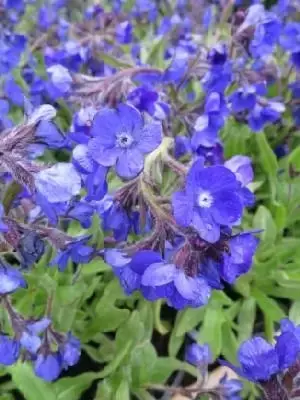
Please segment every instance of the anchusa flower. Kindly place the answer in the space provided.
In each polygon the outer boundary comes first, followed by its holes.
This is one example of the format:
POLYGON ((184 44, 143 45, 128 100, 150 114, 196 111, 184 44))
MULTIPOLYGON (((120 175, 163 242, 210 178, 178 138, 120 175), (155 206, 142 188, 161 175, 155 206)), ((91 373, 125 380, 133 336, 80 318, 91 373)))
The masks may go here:
POLYGON ((110 109, 103 109, 96 114, 91 129, 91 135, 94 137, 88 142, 89 153, 94 161, 101 165, 106 167, 115 166, 117 174, 124 179, 131 179, 137 176, 143 170, 144 159, 145 155, 156 149, 160 144, 162 137, 162 131, 161 124, 157 122, 148 123, 144 123, 142 115, 133 107, 126 104, 120 104, 116 110, 110 109))

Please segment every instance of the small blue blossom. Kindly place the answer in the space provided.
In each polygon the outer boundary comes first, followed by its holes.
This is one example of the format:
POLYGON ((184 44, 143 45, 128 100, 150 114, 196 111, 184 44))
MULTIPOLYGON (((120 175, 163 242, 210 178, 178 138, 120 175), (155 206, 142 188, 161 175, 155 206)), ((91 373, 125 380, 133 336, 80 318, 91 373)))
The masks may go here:
POLYGON ((248 117, 248 122, 251 129, 255 132, 261 131, 266 124, 272 123, 277 121, 281 119, 281 115, 285 110, 285 106, 281 103, 272 101, 274 102, 269 101, 267 105, 256 104, 254 108, 250 113, 248 117))
POLYGON ((51 93, 54 98, 62 97, 68 94, 70 91, 73 80, 68 70, 68 69, 61 65, 57 64, 58 65, 53 65, 47 69, 48 74, 49 73, 51 81, 52 87, 51 93))
POLYGON ((103 166, 111 166, 116 165, 116 171, 119 176, 126 179, 131 179, 135 177, 142 171, 144 162, 144 156, 154 150, 160 144, 162 137, 162 128, 160 123, 152 123, 144 124, 141 114, 133 107, 122 103, 116 110, 104 108, 94 117, 91 133, 94 138, 88 143, 89 152, 94 160, 103 166))
POLYGON ((224 400, 242 400, 241 394, 242 388, 243 390, 243 385, 241 381, 237 379, 228 379, 227 375, 226 375, 219 381, 220 392, 224 400))
POLYGON ((47 199, 48 203, 52 203, 65 202, 70 201, 72 197, 79 194, 81 189, 81 179, 79 175, 74 167, 71 163, 58 163, 53 166, 49 168, 43 170, 35 174, 35 185, 38 192, 47 199))
POLYGON ((60 351, 64 368, 66 368, 70 366, 74 366, 79 360, 81 352, 80 347, 80 341, 70 333, 69 332, 66 340, 60 348, 60 351))
POLYGON ((250 44, 250 50, 253 57, 258 58, 264 56, 273 52, 275 45, 279 39, 281 28, 281 23, 279 19, 275 14, 266 12, 261 22, 256 26, 253 39, 250 44))
POLYGON ((277 353, 274 347, 261 337, 254 337, 242 343, 238 351, 238 357, 241 367, 239 368, 233 366, 228 363, 222 362, 222 364, 229 365, 233 369, 241 376, 253 382, 268 381, 272 376, 279 372, 279 361, 277 353))
POLYGON ((228 114, 226 104, 223 98, 220 94, 216 92, 211 92, 207 98, 205 106, 205 114, 201 116, 197 119, 194 127, 196 132, 194 134, 191 142, 193 147, 196 151, 199 146, 210 147, 214 146, 218 141, 218 134, 219 130, 223 127, 225 122, 225 118, 228 114))
POLYGON ((19 357, 20 351, 20 345, 18 341, 14 339, 12 339, 5 335, 1 334, 0 337, 0 364, 6 365, 7 366, 11 365, 15 363, 19 357))
POLYGON ((2 261, 0 263, 0 295, 8 294, 13 292, 17 290, 19 288, 26 288, 27 286, 26 282, 23 276, 20 271, 16 269, 9 266, 2 261))
POLYGON ((198 232, 201 238, 209 242, 213 243, 219 240, 220 236, 220 225, 226 225, 230 226, 239 221, 242 215, 243 207, 239 194, 239 185, 234 174, 226 168, 222 166, 215 166, 203 168, 201 160, 197 160, 193 165, 188 173, 186 180, 186 185, 184 191, 179 191, 174 194, 172 199, 174 216, 177 222, 183 226, 193 226, 198 232))
POLYGON ((106 232, 107 231, 113 230, 114 237, 117 241, 121 241, 126 240, 129 232, 130 226, 130 221, 128 215, 119 203, 118 201, 114 200, 112 196, 106 195, 98 204, 98 212, 101 218, 102 218, 103 228, 106 232))
POLYGON ((212 355, 209 346, 206 344, 202 345, 196 344, 198 343, 193 343, 187 347, 185 354, 185 360, 189 363, 194 365, 199 368, 208 367, 206 366, 212 362, 212 355))
POLYGON ((51 382, 57 379, 62 371, 63 365, 61 355, 58 353, 52 353, 44 355, 42 353, 38 355, 36 360, 34 364, 34 371, 37 376, 48 382, 51 382))
POLYGON ((52 261, 51 260, 50 266, 56 265, 60 271, 64 271, 67 267, 68 263, 70 259, 75 263, 79 264, 83 263, 88 263, 91 259, 94 253, 94 249, 86 244, 90 238, 90 236, 81 236, 83 237, 78 237, 66 244, 64 248, 58 251, 58 253, 52 261))

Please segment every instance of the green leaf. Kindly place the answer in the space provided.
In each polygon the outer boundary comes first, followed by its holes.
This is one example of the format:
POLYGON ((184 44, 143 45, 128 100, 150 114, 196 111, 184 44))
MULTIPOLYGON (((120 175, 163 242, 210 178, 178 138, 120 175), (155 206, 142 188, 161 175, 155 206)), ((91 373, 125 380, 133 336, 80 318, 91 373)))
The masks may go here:
POLYGON ((97 51, 97 55, 99 59, 100 59, 106 64, 109 66, 111 66, 117 68, 131 68, 132 66, 132 65, 116 58, 106 52, 97 51))
POLYGON ((129 341, 133 342, 136 346, 143 339, 145 334, 144 327, 140 319, 139 312, 137 311, 132 311, 130 318, 126 322, 121 325, 116 334, 116 339, 115 341, 117 350, 122 349, 125 344, 129 341))
POLYGON ((222 309, 220 307, 212 306, 209 304, 206 308, 204 320, 199 332, 198 339, 199 343, 207 343, 210 347, 215 358, 219 356, 222 348, 222 326, 224 321, 224 317, 222 309))
POLYGON ((270 320, 274 321, 278 321, 283 318, 285 317, 285 313, 283 311, 279 306, 276 301, 264 294, 263 292, 256 288, 252 288, 252 295, 255 299, 259 307, 262 311, 270 320))
POLYGON ((197 369, 190 365, 186 363, 181 362, 175 358, 171 357, 159 357, 155 363, 155 367, 152 371, 152 374, 149 374, 148 380, 148 384, 153 383, 153 384, 164 383, 174 371, 180 371, 182 370, 187 372, 193 376, 197 377, 197 369))
POLYGON ((153 303, 154 315, 154 322, 155 328, 161 335, 165 335, 166 334, 170 331, 171 327, 170 324, 165 321, 161 320, 161 314, 162 300, 157 300, 157 301, 153 303))
POLYGON ((133 387, 138 388, 144 385, 148 380, 149 376, 155 368, 157 357, 156 351, 153 345, 148 341, 146 341, 135 347, 131 357, 130 362, 132 374, 132 379, 133 387))
POLYGON ((238 317, 238 340, 240 343, 245 340, 251 337, 253 331, 256 313, 256 303, 254 298, 253 297, 249 297, 243 301, 238 317))
POLYGON ((230 322, 226 321, 222 326, 222 353, 228 361, 234 364, 236 363, 236 357, 238 346, 238 342, 232 330, 230 322))
POLYGON ((60 379, 56 382, 52 384, 58 400, 76 400, 80 399, 82 392, 89 388, 92 382, 97 378, 97 374, 88 372, 75 377, 69 378, 70 377, 60 379))
POLYGON ((237 154, 247 154, 249 148, 248 141, 252 134, 249 128, 246 124, 242 124, 237 122, 233 119, 229 119, 222 131, 221 134, 224 139, 225 147, 225 158, 229 158, 237 154))
POLYGON ((288 162, 289 164, 293 164, 296 168, 297 170, 300 169, 300 146, 298 146, 289 154, 288 158, 288 162))
POLYGON ((115 393, 115 400, 130 400, 130 394, 129 385, 127 381, 126 380, 122 380, 122 381, 117 389, 115 393))
MULTIPOLYGON (((116 330, 120 325, 128 319, 130 315, 130 311, 126 309, 120 309, 111 305, 109 305, 101 309, 97 306, 97 321, 95 321, 95 327, 98 327, 98 332, 108 332, 116 330)), ((93 327, 86 326, 88 330, 93 327)))
POLYGON ((111 267, 107 264, 105 263, 103 259, 99 258, 95 258, 97 259, 94 259, 87 264, 84 264, 82 267, 81 273, 84 277, 96 275, 96 274, 108 271, 112 270, 111 269, 111 267))
POLYGON ((291 319, 296 325, 300 324, 300 301, 295 301, 292 305, 289 312, 289 319, 291 319))
POLYGON ((255 135, 258 148, 259 156, 259 160, 264 171, 266 173, 271 177, 275 178, 277 173, 278 167, 278 165, 276 156, 269 143, 264 133, 259 133, 255 135))
POLYGON ((98 373, 97 374, 97 378, 103 378, 108 376, 118 368, 122 363, 124 359, 125 359, 129 352, 133 343, 133 341, 128 338, 127 337, 128 341, 124 344, 124 346, 114 357, 111 363, 108 364, 103 370, 98 373))
POLYGON ((254 229, 262 229, 262 232, 260 234, 261 241, 265 243, 263 244, 269 245, 275 242, 277 234, 277 229, 271 213, 265 206, 261 205, 260 205, 257 210, 254 216, 253 221, 253 225, 254 229))
POLYGON ((19 362, 12 366, 7 368, 12 377, 12 379, 18 389, 24 396, 26 400, 39 400, 43 399, 52 400, 57 400, 56 394, 51 384, 45 382, 41 379, 35 376, 31 366, 29 364, 19 362))

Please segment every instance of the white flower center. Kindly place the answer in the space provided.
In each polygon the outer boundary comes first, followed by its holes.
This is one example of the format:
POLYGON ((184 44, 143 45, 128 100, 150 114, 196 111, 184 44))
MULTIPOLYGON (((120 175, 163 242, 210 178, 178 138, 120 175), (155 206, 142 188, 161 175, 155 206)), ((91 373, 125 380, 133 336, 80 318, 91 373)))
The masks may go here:
POLYGON ((116 141, 116 145, 119 147, 124 148, 130 147, 134 140, 131 134, 130 134, 126 132, 121 132, 121 133, 117 135, 116 141))
POLYGON ((198 197, 198 205, 203 208, 207 208, 211 207, 212 203, 213 203, 213 199, 212 195, 208 192, 202 192, 198 197))

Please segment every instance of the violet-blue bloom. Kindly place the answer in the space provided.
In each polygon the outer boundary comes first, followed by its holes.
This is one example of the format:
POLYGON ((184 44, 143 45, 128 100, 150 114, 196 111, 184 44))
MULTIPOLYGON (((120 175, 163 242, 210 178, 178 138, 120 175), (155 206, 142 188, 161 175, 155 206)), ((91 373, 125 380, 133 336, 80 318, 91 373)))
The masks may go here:
POLYGON ((121 104, 116 110, 104 108, 97 113, 93 121, 91 133, 94 137, 89 143, 89 152, 94 160, 103 166, 111 166, 116 165, 116 171, 119 176, 126 179, 131 179, 135 177, 142 171, 144 163, 144 156, 158 147, 162 139, 162 128, 160 123, 155 122, 145 124, 141 114, 133 107, 126 104, 121 104))
POLYGON ((268 381, 271 377, 280 371, 278 355, 274 347, 264 339, 260 337, 254 337, 242 343, 238 351, 238 357, 241 367, 236 367, 226 362, 221 363, 229 366, 241 376, 253 382, 268 381))
POLYGON ((239 195, 239 184, 234 174, 226 168, 222 166, 215 166, 203 168, 201 160, 197 160, 193 165, 187 175, 185 189, 182 191, 175 192, 172 199, 173 211, 176 221, 181 225, 186 227, 193 226, 198 232, 201 238, 211 243, 218 241, 220 237, 220 229, 221 225, 231 226, 241 218, 243 209, 243 205, 239 195))
POLYGON ((43 170, 35 174, 35 184, 37 189, 40 194, 46 198, 49 203, 53 203, 64 202, 70 201, 73 196, 78 195, 81 189, 81 180, 80 176, 74 167, 71 163, 58 163, 53 166, 49 168, 43 170))
POLYGON ((83 263, 88 263, 91 259, 94 253, 94 249, 87 244, 87 243, 91 236, 81 236, 76 238, 65 246, 65 248, 58 251, 58 253, 52 261, 51 260, 50 266, 58 265, 58 270, 63 271, 67 268, 68 262, 71 259, 74 263, 78 264, 83 263))
POLYGON ((229 255, 225 252, 223 255, 223 262, 221 263, 220 270, 222 279, 229 283, 234 283, 237 278, 241 275, 246 273, 250 268, 252 264, 252 260, 257 247, 259 242, 258 239, 249 233, 242 233, 231 238, 228 243, 229 245, 229 255))
POLYGON ((5 335, 1 334, 0 337, 0 364, 6 365, 7 366, 11 365, 15 363, 19 357, 20 351, 20 345, 18 341, 14 339, 12 339, 5 335))
POLYGON ((218 132, 223 126, 225 122, 225 117, 229 114, 223 96, 216 92, 211 92, 208 96, 205 105, 205 113, 197 119, 194 127, 196 132, 194 134, 191 142, 192 146, 196 151, 199 146, 212 147, 218 142, 218 132))
POLYGON ((185 354, 185 360, 189 363, 194 365, 197 367, 201 368, 205 367, 212 362, 212 355, 210 350, 209 345, 205 344, 204 345, 200 345, 196 343, 193 343, 187 347, 185 354))
POLYGON ((106 195, 98 204, 98 212, 102 219, 103 229, 107 231, 112 230, 115 238, 118 241, 126 240, 129 232, 130 227, 130 223, 128 215, 122 207, 119 202, 114 200, 112 196, 106 195))
POLYGON ((73 80, 67 68, 59 64, 55 65, 53 65, 47 69, 48 74, 49 72, 50 77, 53 87, 57 92, 56 96, 54 97, 62 97, 69 93, 73 80))
POLYGON ((265 106, 258 104, 256 104, 254 108, 250 113, 248 118, 248 122, 251 129, 255 132, 261 131, 266 124, 275 122, 281 119, 281 114, 285 111, 285 107, 282 103, 276 102, 270 102, 265 106))
POLYGON ((81 352, 79 339, 78 339, 70 333, 68 333, 67 339, 61 347, 60 350, 64 367, 66 368, 70 366, 74 366, 79 360, 81 352))
POLYGON ((146 269, 142 277, 141 283, 142 285, 141 290, 145 298, 151 300, 155 300, 159 298, 166 298, 168 304, 176 309, 182 309, 186 307, 199 307, 204 305, 208 302, 211 292, 210 288, 205 280, 197 275, 193 276, 187 276, 183 268, 172 263, 161 260, 153 263, 146 269))
POLYGON ((27 286, 26 282, 23 276, 20 271, 15 268, 9 266, 1 260, 0 267, 0 295, 4 295, 7 294, 12 293, 18 289, 19 288, 26 288, 27 286))
POLYGON ((48 382, 52 382, 58 378, 62 370, 62 359, 60 353, 52 353, 44 355, 42 353, 38 355, 36 360, 34 364, 34 371, 37 376, 48 382))
POLYGON ((279 19, 275 14, 271 13, 265 13, 263 20, 257 25, 255 31, 253 39, 250 44, 250 50, 253 57, 258 58, 267 54, 272 53, 275 46, 279 38, 281 29, 281 23, 279 19))
POLYGON ((276 337, 276 342, 275 349, 278 355, 280 369, 283 370, 292 366, 296 361, 300 354, 300 326, 296 326, 293 322, 286 318, 286 319, 281 320, 280 327, 281 327, 281 331, 280 335, 276 337))

